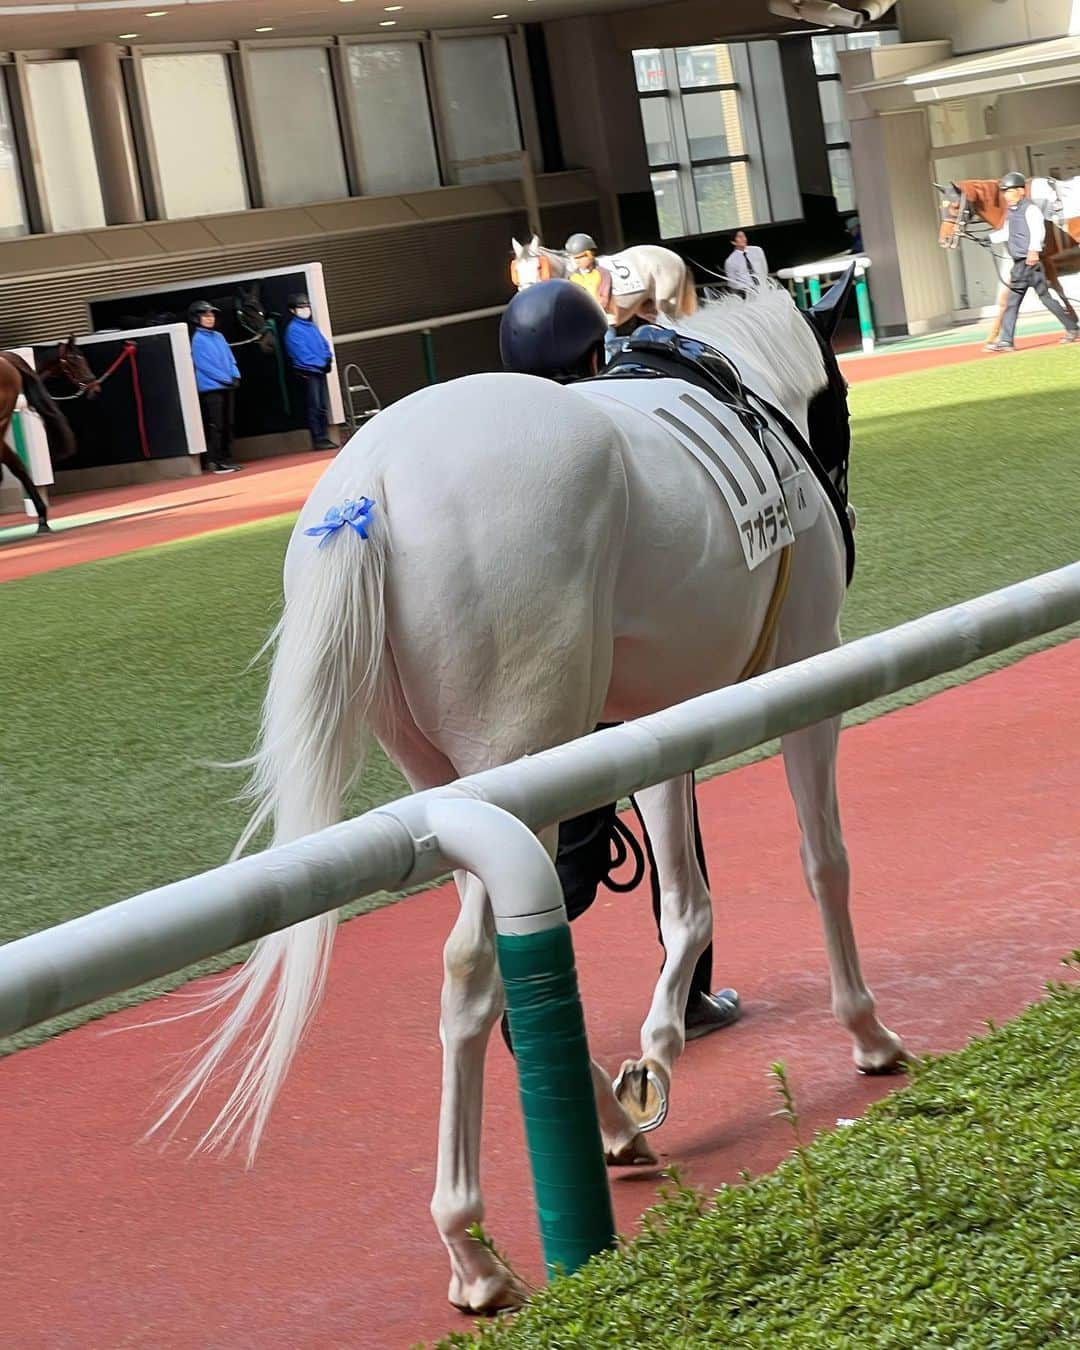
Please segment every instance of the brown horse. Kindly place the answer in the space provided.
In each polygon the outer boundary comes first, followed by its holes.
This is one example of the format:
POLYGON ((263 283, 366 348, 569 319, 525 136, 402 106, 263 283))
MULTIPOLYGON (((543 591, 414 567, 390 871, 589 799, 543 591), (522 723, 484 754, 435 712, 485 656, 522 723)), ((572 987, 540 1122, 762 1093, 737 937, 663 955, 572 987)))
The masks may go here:
POLYGON ((0 352, 0 462, 19 482, 35 507, 38 519, 38 534, 50 533, 47 505, 19 457, 6 443, 19 395, 25 395, 28 406, 42 417, 53 462, 61 462, 72 457, 76 450, 75 440, 69 424, 43 383, 45 379, 60 376, 76 387, 78 393, 94 399, 100 392, 100 384, 76 345, 74 335, 58 345, 55 355, 40 371, 36 371, 21 357, 11 352, 0 352))
MULTIPOLYGON (((941 194, 941 220, 938 243, 942 248, 956 248, 964 237, 976 239, 967 229, 972 217, 976 216, 996 231, 1003 227, 1008 209, 998 180, 958 180, 947 185, 935 184, 941 194)), ((1060 277, 1080 271, 1080 217, 1065 219, 1064 228, 1047 219, 1045 244, 1040 256, 1048 284, 1059 296, 1066 311, 1076 317, 1072 305, 1061 284, 1060 277)), ((1000 291, 998 309, 987 338, 987 346, 997 341, 1010 289, 1006 284, 1000 291)))

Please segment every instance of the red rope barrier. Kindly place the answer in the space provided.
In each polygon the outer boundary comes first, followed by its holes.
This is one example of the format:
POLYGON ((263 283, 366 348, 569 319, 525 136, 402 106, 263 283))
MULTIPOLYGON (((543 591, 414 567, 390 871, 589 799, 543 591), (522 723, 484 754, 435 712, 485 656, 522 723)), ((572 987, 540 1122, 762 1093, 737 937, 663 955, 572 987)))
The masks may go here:
POLYGON ((136 410, 142 453, 145 460, 151 458, 145 424, 143 404, 137 364, 137 345, 130 341, 126 343, 124 355, 130 357, 132 380, 132 387, 136 405, 136 410))

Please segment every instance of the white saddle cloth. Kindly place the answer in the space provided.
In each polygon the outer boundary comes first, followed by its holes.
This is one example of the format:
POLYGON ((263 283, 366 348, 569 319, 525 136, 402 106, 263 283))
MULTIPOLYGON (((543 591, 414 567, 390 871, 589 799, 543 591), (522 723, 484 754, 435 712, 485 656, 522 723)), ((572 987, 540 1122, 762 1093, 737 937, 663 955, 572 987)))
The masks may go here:
POLYGON ((614 378, 575 385, 575 392, 600 402, 613 402, 634 410, 665 429, 704 469, 726 501, 739 532, 747 568, 752 571, 814 524, 820 509, 821 494, 803 457, 781 429, 770 422, 765 436, 775 468, 761 446, 732 409, 696 385, 674 378, 614 378))

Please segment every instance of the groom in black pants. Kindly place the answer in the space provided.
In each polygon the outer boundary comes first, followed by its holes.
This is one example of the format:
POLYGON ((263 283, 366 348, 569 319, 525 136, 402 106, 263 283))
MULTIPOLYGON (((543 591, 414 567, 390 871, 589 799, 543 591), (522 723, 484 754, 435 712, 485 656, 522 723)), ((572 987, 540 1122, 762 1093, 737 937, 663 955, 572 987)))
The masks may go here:
POLYGON ((1046 230, 1042 210, 1027 198, 1026 179, 1022 173, 1015 171, 1005 174, 999 184, 1008 207, 1004 229, 1012 265, 1008 286, 1010 292, 1002 322, 999 339, 985 349, 996 352, 1010 352, 1014 350, 1015 329, 1022 301, 1027 291, 1032 288, 1044 306, 1066 329, 1060 343, 1069 344, 1078 340, 1080 333, 1076 317, 1051 295, 1041 257, 1045 242, 1046 230))

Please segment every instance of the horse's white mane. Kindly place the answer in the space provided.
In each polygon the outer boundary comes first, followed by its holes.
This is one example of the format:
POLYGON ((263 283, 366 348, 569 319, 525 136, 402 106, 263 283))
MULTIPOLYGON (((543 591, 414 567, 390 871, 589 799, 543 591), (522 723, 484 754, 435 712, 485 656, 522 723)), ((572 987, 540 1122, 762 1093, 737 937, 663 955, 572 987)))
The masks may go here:
POLYGON ((735 295, 704 303, 694 315, 678 319, 672 324, 677 331, 702 340, 717 348, 739 365, 744 362, 771 385, 780 406, 786 409, 808 401, 827 385, 827 376, 820 348, 808 324, 798 311, 788 291, 779 284, 772 283, 743 297, 735 295))

